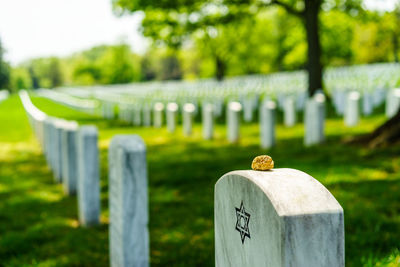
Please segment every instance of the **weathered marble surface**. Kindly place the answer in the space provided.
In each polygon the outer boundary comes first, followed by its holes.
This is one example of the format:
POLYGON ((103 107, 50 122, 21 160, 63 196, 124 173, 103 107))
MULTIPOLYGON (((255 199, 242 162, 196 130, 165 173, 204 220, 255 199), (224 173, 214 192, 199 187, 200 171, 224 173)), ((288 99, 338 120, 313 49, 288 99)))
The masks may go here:
POLYGON ((142 111, 144 112, 142 112, 143 118, 143 126, 149 127, 150 125, 151 127, 151 109, 149 105, 145 104, 143 107, 142 111))
POLYGON ((231 143, 235 143, 239 141, 240 133, 240 114, 242 110, 242 105, 238 102, 231 102, 228 104, 227 117, 227 128, 228 134, 227 132, 228 141, 231 143))
POLYGON ((117 135, 112 139, 109 149, 109 197, 110 219, 109 231, 110 235, 110 260, 111 266, 149 266, 149 248, 148 215, 147 176, 146 149, 144 142, 138 135, 117 135))
POLYGON ((270 171, 235 171, 225 174, 215 185, 215 254, 216 266, 284 266, 331 267, 344 266, 344 219, 343 210, 341 206, 325 187, 312 177, 305 173, 294 169, 274 169, 270 171))
POLYGON ((347 96, 345 112, 345 125, 350 126, 354 126, 358 124, 360 115, 360 93, 355 91, 351 92, 349 92, 347 96))
POLYGON ((159 102, 157 102, 156 104, 155 102, 153 116, 154 116, 153 120, 154 124, 154 127, 159 128, 161 128, 163 124, 163 120, 164 104, 159 102))
POLYGON ((396 114, 400 107, 400 88, 396 88, 388 91, 387 94, 385 109, 385 113, 388 118, 391 118, 396 115, 396 114))
POLYGON ((173 132, 175 131, 177 123, 178 108, 178 104, 173 102, 167 104, 166 120, 167 126, 168 131, 172 133, 173 132))
POLYGON ((254 102, 253 98, 249 97, 247 97, 243 99, 243 118, 245 122, 249 122, 253 121, 254 109, 254 102))
POLYGON ((136 126, 140 126, 142 122, 141 115, 142 117, 141 107, 137 105, 136 105, 133 110, 133 125, 136 126))
POLYGON ((371 92, 364 92, 362 99, 362 106, 363 114, 367 116, 372 114, 374 106, 373 105, 373 96, 371 92))
POLYGON ((99 163, 98 140, 98 134, 96 126, 83 126, 79 128, 78 135, 78 198, 79 220, 81 224, 85 226, 94 225, 99 223, 100 209, 100 196, 99 173, 99 163))
POLYGON ((291 127, 295 125, 296 121, 296 110, 295 101, 293 97, 289 96, 285 98, 283 106, 284 120, 284 125, 288 127, 291 127))
POLYGON ((269 148, 275 145, 276 141, 275 136, 275 122, 276 106, 275 102, 269 100, 264 102, 263 103, 260 107, 260 117, 259 115, 260 122, 260 129, 261 147, 264 148, 269 148))
POLYGON ((62 134, 62 168, 63 186, 65 194, 72 195, 76 193, 77 184, 78 166, 78 151, 77 146, 78 124, 72 121, 64 126, 62 134))
POLYGON ((66 121, 59 119, 53 119, 54 131, 54 139, 55 145, 53 153, 54 161, 54 178, 57 183, 61 183, 62 181, 62 166, 63 162, 62 161, 62 148, 63 150, 62 143, 62 136, 63 128, 66 122, 66 121))
POLYGON ((49 116, 44 122, 44 152, 48 166, 51 168, 52 168, 51 163, 51 151, 53 150, 52 145, 53 147, 52 140, 52 136, 51 138, 52 132, 52 124, 51 119, 49 116))
POLYGON ((192 134, 192 130, 193 118, 195 115, 196 108, 194 104, 190 103, 186 103, 183 107, 183 132, 185 136, 189 136, 192 134))
POLYGON ((305 126, 304 144, 307 146, 313 145, 321 143, 325 140, 325 102, 326 102, 324 94, 318 93, 311 98, 307 100, 305 108, 304 117, 304 128, 305 126))
POLYGON ((203 106, 202 111, 202 128, 203 138, 207 140, 209 140, 213 138, 214 134, 214 105, 209 103, 205 103, 203 106))

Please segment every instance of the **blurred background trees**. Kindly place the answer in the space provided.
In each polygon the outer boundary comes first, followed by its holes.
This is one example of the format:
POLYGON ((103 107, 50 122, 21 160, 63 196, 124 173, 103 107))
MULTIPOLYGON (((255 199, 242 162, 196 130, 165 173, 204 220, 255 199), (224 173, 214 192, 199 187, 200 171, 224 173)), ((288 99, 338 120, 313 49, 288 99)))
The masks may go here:
MULTIPOLYGON (((4 60, 4 50, 0 48, 0 86, 13 89, 84 85, 129 83, 137 81, 212 78, 222 79, 229 76, 307 69, 310 56, 308 52, 307 31, 303 17, 305 5, 304 0, 256 1, 243 0, 199 1, 113 0, 114 10, 119 15, 130 14, 139 10, 144 11, 141 32, 152 41, 146 52, 140 55, 133 53, 129 45, 123 42, 115 45, 100 45, 62 58, 52 57, 31 59, 11 68, 4 60), (303 15, 292 15, 299 12, 303 15)), ((400 7, 391 12, 366 10, 360 0, 312 0, 318 2, 318 36, 321 50, 319 58, 321 67, 400 61, 400 7)))
POLYGON ((0 40, 0 89, 7 88, 9 87, 10 71, 10 66, 5 62, 4 58, 4 54, 5 52, 2 45, 1 38, 0 40))

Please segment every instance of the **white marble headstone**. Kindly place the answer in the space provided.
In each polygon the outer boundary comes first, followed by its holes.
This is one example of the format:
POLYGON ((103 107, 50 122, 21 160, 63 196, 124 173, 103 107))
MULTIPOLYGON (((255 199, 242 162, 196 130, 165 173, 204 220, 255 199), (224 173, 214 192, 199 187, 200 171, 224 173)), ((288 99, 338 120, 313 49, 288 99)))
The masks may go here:
POLYGON ((205 103, 203 104, 202 113, 202 128, 203 138, 207 140, 209 140, 213 138, 214 132, 214 105, 210 103, 205 103))
POLYGON ((240 133, 240 114, 242 110, 242 105, 238 102, 232 101, 234 102, 229 102, 228 106, 227 115, 227 122, 228 140, 230 143, 234 143, 239 141, 240 133))
POLYGON ((348 93, 346 102, 345 115, 344 120, 345 118, 345 125, 350 126, 354 126, 358 124, 360 115, 360 93, 356 91, 354 91, 348 93))
POLYGON ((77 140, 78 130, 78 124, 73 121, 65 125, 62 134, 62 169, 63 185, 64 191, 67 195, 71 195, 76 193, 77 183, 77 179, 78 171, 77 173, 78 163, 77 164, 78 156, 77 140))
POLYGON ((386 117, 391 118, 396 115, 400 107, 400 88, 396 89, 393 89, 388 91, 387 94, 387 98, 385 108, 386 117))
POLYGON ((79 220, 81 224, 85 226, 94 225, 99 223, 100 209, 100 184, 98 140, 98 132, 96 126, 83 126, 79 128, 77 143, 78 145, 78 198, 79 220))
POLYGON ((192 130, 193 118, 194 117, 196 108, 194 104, 190 103, 186 103, 183 107, 183 132, 185 136, 189 136, 192 134, 192 130))
POLYGON ((270 171, 254 171, 250 170, 234 171, 226 174, 215 184, 215 261, 217 267, 230 266, 270 266, 339 267, 344 266, 344 220, 343 209, 333 196, 322 184, 306 173, 292 169, 274 169, 270 171))
POLYGON ((178 104, 174 102, 171 102, 167 104, 166 118, 167 124, 167 128, 170 133, 174 132, 176 128, 177 120, 178 108, 178 104))
POLYGON ((111 141, 109 151, 109 195, 110 223, 109 227, 110 239, 110 262, 112 267, 128 267, 133 266, 142 267, 149 266, 149 248, 148 215, 147 176, 146 149, 144 142, 139 136, 133 135, 117 135, 111 141))
POLYGON ((154 127, 158 128, 162 127, 163 123, 163 118, 164 104, 160 102, 158 102, 154 104, 154 109, 153 114, 154 118, 153 119, 154 127))
POLYGON ((263 103, 260 107, 260 129, 261 147, 264 148, 269 148, 275 145, 276 140, 275 137, 275 125, 276 107, 276 103, 272 101, 268 100, 263 102, 263 103))
POLYGON ((285 98, 283 106, 284 118, 284 125, 290 127, 295 125, 296 121, 296 110, 295 101, 293 97, 290 96, 285 98))

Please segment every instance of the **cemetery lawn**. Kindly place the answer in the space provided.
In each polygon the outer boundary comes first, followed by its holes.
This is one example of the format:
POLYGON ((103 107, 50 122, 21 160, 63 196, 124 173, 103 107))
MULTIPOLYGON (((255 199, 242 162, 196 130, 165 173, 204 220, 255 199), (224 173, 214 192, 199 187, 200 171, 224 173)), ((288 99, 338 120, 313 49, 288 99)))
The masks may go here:
POLYGON ((151 266, 214 266, 213 207, 214 184, 224 173, 239 169, 248 169, 254 156, 262 154, 271 154, 277 168, 296 168, 312 175, 328 188, 344 208, 346 241, 346 266, 400 266, 400 145, 372 150, 362 147, 345 145, 340 141, 347 137, 369 132, 386 119, 380 114, 362 120, 358 126, 350 129, 343 126, 343 120, 330 115, 326 125, 327 141, 321 146, 303 148, 303 127, 300 123, 289 129, 279 124, 277 128, 278 143, 276 147, 268 151, 259 149, 259 132, 257 123, 243 125, 241 130, 242 140, 237 146, 226 143, 224 124, 217 124, 215 141, 203 141, 201 137, 201 125, 197 123, 192 137, 184 138, 180 126, 175 134, 168 133, 166 129, 136 128, 115 121, 111 122, 75 111, 42 98, 33 97, 33 103, 48 114, 78 121, 82 124, 96 124, 99 128, 101 159, 101 173, 102 223, 99 227, 87 228, 80 227, 77 220, 77 208, 76 197, 64 197, 61 185, 55 184, 31 130, 18 96, 14 95, 0 105, 0 266, 109 266, 108 238, 107 149, 111 137, 117 134, 139 134, 146 142, 149 174, 151 266))

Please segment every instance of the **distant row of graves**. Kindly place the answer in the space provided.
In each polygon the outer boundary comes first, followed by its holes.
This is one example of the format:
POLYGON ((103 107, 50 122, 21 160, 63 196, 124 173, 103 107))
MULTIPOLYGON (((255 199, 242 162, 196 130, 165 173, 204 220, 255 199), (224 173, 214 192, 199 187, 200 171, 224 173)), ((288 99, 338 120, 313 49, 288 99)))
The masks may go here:
POLYGON ((182 122, 184 135, 188 136, 192 135, 192 127, 195 120, 200 119, 202 123, 202 132, 204 139, 212 139, 214 135, 214 123, 226 122, 227 139, 234 144, 240 140, 240 124, 258 120, 260 127, 260 145, 264 148, 270 148, 276 144, 275 126, 277 122, 277 113, 282 112, 283 124, 288 127, 294 126, 298 121, 304 121, 304 144, 308 146, 320 143, 325 140, 325 124, 327 105, 327 97, 331 98, 334 109, 339 116, 343 116, 345 125, 349 127, 357 125, 361 116, 369 116, 380 106, 385 105, 385 114, 389 118, 395 115, 400 106, 400 90, 395 87, 400 80, 400 66, 395 64, 380 64, 327 70, 326 76, 327 91, 318 90, 311 98, 308 94, 304 72, 281 73, 265 76, 254 76, 234 78, 221 82, 206 80, 189 82, 142 83, 109 87, 65 88, 57 90, 40 90, 39 94, 76 109, 99 115, 107 119, 117 119, 136 126, 152 126, 159 128, 165 124, 169 132, 174 132, 178 123, 182 122))

